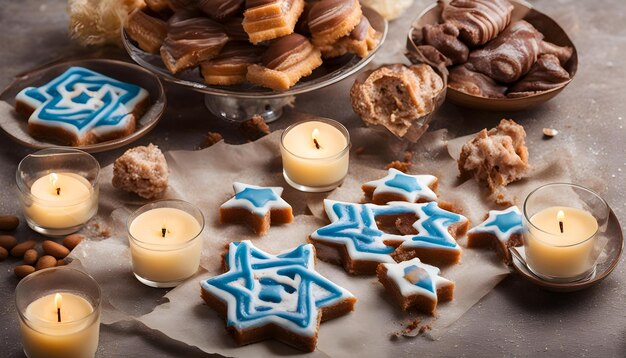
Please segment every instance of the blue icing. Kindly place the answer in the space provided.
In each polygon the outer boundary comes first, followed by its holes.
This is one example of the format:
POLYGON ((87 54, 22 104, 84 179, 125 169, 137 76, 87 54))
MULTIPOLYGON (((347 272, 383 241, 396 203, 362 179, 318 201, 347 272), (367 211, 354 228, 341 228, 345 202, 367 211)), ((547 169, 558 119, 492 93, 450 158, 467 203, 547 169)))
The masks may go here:
POLYGON ((419 276, 420 280, 413 284, 419 287, 429 291, 436 294, 433 281, 432 279, 426 270, 415 265, 411 265, 404 268, 404 274, 405 276, 414 270, 420 270, 419 276))
POLYGON ((451 248, 456 247, 457 244, 447 231, 450 226, 461 221, 462 217, 459 215, 439 208, 436 203, 432 202, 423 206, 422 210, 427 219, 421 222, 423 230, 417 235, 410 240, 417 242, 425 242, 451 248))
POLYGON ((307 266, 313 252, 308 245, 302 245, 287 253, 275 256, 270 255, 256 248, 247 242, 231 243, 229 255, 233 260, 228 259, 229 271, 221 275, 206 280, 203 285, 212 286, 231 295, 236 299, 236 312, 235 317, 228 317, 227 326, 238 326, 245 322, 272 317, 277 317, 290 321, 300 327, 306 328, 314 324, 312 310, 319 309, 342 297, 344 293, 340 287, 327 280, 307 266), (275 275, 293 278, 300 276, 300 281, 297 287, 292 287, 266 275, 255 282, 256 271, 269 268, 278 268, 275 275), (283 291, 289 294, 297 294, 297 305, 293 311, 283 309, 259 302, 279 303, 282 299, 281 295, 283 291), (311 290, 313 284, 322 288, 328 294, 319 298, 314 297, 311 290), (255 285, 261 285, 258 297, 253 297, 255 285))
POLYGON ((278 198, 272 189, 266 188, 252 188, 248 187, 243 190, 235 194, 236 199, 244 200, 248 201, 258 208, 263 208, 267 203, 272 201, 276 201, 278 198))
POLYGON ((416 178, 406 175, 402 173, 397 173, 394 178, 385 182, 385 185, 403 190, 407 192, 410 192, 422 190, 422 188, 418 182, 416 178))
POLYGON ((22 95, 40 103, 39 107, 33 115, 37 119, 43 121, 58 122, 68 124, 79 130, 87 129, 105 125, 116 125, 123 121, 130 113, 131 108, 126 107, 141 94, 142 90, 139 86, 119 81, 90 70, 79 67, 71 67, 62 74, 45 85, 37 88, 28 88, 22 91, 22 95), (84 90, 98 93, 103 90, 104 94, 99 99, 103 102, 97 106, 90 105, 89 100, 95 97, 84 90), (80 86, 84 87, 81 92, 75 92, 80 86), (67 95, 72 92, 73 98, 67 95))
POLYGON ((375 217, 373 212, 367 205, 344 203, 336 203, 332 205, 332 209, 337 216, 338 220, 324 227, 317 230, 316 234, 321 237, 344 238, 352 241, 356 250, 361 252, 381 254, 389 254, 393 252, 395 248, 383 244, 379 238, 383 236, 384 232, 378 229, 375 224, 375 217))
POLYGON ((517 212, 512 210, 507 212, 502 213, 498 213, 493 219, 485 223, 483 227, 494 227, 498 230, 503 233, 507 233, 511 230, 511 234, 522 234, 522 219, 521 215, 517 212))

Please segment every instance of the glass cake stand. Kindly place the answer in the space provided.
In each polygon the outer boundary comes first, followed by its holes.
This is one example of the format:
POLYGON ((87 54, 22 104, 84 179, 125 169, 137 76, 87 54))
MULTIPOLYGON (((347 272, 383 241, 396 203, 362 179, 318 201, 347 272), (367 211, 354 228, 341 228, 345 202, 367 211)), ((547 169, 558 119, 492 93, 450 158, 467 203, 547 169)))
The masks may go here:
POLYGON ((214 86, 206 84, 198 68, 189 69, 174 75, 166 68, 158 54, 152 54, 141 50, 125 31, 122 31, 122 41, 128 53, 136 63, 152 72, 164 80, 181 85, 205 94, 205 105, 212 114, 230 121, 245 121, 255 114, 261 115, 266 122, 272 122, 280 117, 284 106, 293 102, 295 95, 305 93, 331 85, 357 72, 369 63, 386 38, 388 27, 387 21, 375 11, 369 8, 363 7, 363 12, 370 22, 371 26, 382 35, 378 44, 364 59, 350 53, 335 59, 327 60, 309 76, 302 79, 295 85, 286 91, 277 91, 250 84, 245 84, 229 86, 214 86))

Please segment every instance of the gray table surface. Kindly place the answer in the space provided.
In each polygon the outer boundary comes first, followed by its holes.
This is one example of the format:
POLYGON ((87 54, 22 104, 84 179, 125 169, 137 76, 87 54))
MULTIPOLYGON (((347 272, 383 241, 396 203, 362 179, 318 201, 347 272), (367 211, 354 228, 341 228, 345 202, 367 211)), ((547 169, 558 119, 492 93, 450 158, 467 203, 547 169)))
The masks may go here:
MULTIPOLYGON (((512 117, 524 125, 530 137, 540 139, 542 127, 555 127, 589 155, 595 156, 600 167, 596 174, 606 185, 605 196, 622 223, 626 223, 626 204, 623 186, 626 169, 626 130, 623 126, 626 109, 623 87, 626 76, 626 7, 622 0, 577 1, 573 0, 538 0, 531 3, 558 21, 566 30, 578 48, 580 63, 576 79, 559 97, 537 108, 511 114, 472 111, 446 103, 436 117, 434 128, 447 128, 453 133, 462 135, 495 125, 501 117, 512 117)), ((442 339, 432 342, 417 338, 404 345, 404 355, 449 356, 626 356, 626 278, 623 263, 601 284, 589 290, 568 294, 549 293, 513 275, 507 278, 460 319, 442 339)), ((16 74, 64 56, 86 52, 67 38, 66 1, 4 0, 0 2, 0 87, 6 87, 16 74)), ((223 132, 228 142, 242 142, 234 125, 213 118, 204 108, 202 95, 167 84, 168 107, 165 116, 154 130, 133 145, 156 143, 164 150, 183 149, 192 150, 208 130, 223 132)), ((101 327, 98 357, 204 356, 198 349, 175 342, 135 324, 126 323, 101 327)), ((350 78, 336 85, 297 97, 297 110, 337 119, 353 127, 361 124, 350 108, 348 90, 354 79, 350 78)), ((9 259, 0 264, 0 356, 22 356, 17 319, 13 302, 16 279, 11 272, 17 260, 9 259)), ((6 135, 0 134, 0 192, 0 213, 20 213, 14 193, 14 175, 19 160, 32 151, 13 143, 6 135)), ((430 1, 418 0, 403 18, 391 24, 389 45, 402 43, 408 24, 430 1)), ((102 166, 108 165, 127 148, 96 155, 102 166)), ((553 150, 559 143, 536 140, 531 150, 553 150)), ((22 224, 16 233, 19 238, 37 237, 22 224)), ((119 49, 106 50, 107 57, 124 55, 119 49)), ((285 127, 289 121, 281 120, 272 125, 273 129, 285 127)), ((161 295, 166 292, 157 290, 152 295, 161 295)))

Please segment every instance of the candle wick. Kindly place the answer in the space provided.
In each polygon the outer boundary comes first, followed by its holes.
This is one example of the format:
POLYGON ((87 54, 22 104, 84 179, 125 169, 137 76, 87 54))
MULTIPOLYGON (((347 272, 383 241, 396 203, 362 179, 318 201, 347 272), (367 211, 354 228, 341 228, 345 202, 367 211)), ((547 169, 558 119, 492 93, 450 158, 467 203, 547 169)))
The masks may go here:
POLYGON ((564 225, 562 221, 559 221, 559 226, 561 234, 562 233, 564 233, 564 225))
POLYGON ((162 237, 165 238, 167 230, 166 228, 162 228, 162 237))
POLYGON ((59 187, 57 187, 56 190, 57 195, 60 195, 61 188, 59 187))
POLYGON ((316 149, 320 149, 321 147, 318 142, 317 139, 314 138, 313 140, 316 147, 316 149))
POLYGON ((59 308, 57 308, 57 317, 59 324, 61 321, 61 309, 59 308))

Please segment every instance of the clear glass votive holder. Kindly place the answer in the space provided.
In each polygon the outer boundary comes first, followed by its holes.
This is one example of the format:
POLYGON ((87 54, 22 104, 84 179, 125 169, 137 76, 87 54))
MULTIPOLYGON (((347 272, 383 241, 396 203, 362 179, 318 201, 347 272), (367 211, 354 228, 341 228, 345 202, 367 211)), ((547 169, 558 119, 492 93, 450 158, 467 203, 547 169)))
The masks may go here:
POLYGON ((30 358, 61 358, 74 357, 79 358, 94 357, 97 350, 99 338, 101 293, 99 285, 91 276, 81 271, 68 267, 55 267, 41 270, 31 274, 20 281, 16 288, 15 299, 19 320, 23 349, 26 356, 30 358))
POLYGON ((602 250, 604 241, 598 239, 606 229, 610 212, 610 208, 604 199, 589 189, 579 185, 566 183, 555 183, 542 186, 531 192, 525 200, 523 210, 523 233, 526 261, 529 269, 536 275, 544 280, 556 282, 575 282, 592 276, 595 272, 596 262, 602 250))
POLYGON ((176 286, 196 273, 199 267, 202 248, 202 240, 201 233, 204 227, 204 218, 202 212, 193 204, 180 200, 161 200, 143 206, 134 212, 128 219, 127 230, 131 254, 133 272, 136 278, 144 284, 151 287, 168 288, 176 286))
POLYGON ((19 164, 16 173, 16 181, 18 192, 18 197, 28 225, 35 231, 48 236, 58 237, 73 233, 81 229, 98 211, 99 184, 98 179, 100 168, 98 161, 91 155, 78 149, 66 148, 47 148, 26 156, 19 164))
POLYGON ((302 121, 294 124, 285 129, 281 137, 281 152, 284 178, 289 185, 298 190, 305 192, 324 192, 332 190, 341 185, 348 172, 350 143, 350 136, 347 128, 337 121, 322 118, 312 120, 302 121), (314 132, 317 131, 319 137, 315 139, 314 132))

